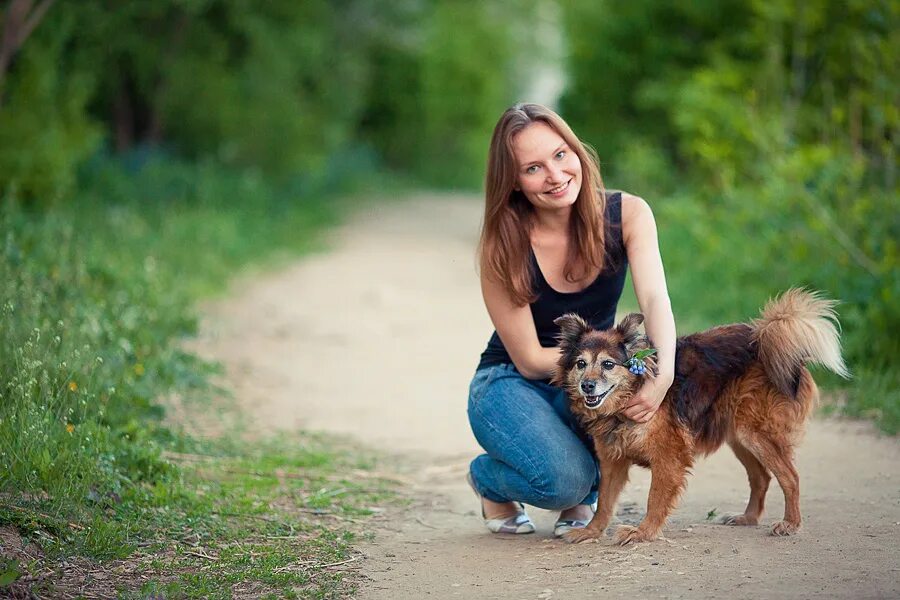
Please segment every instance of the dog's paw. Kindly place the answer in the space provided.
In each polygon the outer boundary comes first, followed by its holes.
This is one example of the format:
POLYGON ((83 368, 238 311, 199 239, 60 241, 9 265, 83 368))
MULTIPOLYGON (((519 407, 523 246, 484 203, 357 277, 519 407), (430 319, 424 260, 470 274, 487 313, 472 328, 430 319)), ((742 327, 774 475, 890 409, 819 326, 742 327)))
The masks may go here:
POLYGON ((753 526, 758 525, 758 518, 753 518, 749 517, 744 513, 726 513, 717 521, 721 524, 735 526, 753 526))
POLYGON ((598 541, 603 535, 602 531, 596 531, 586 527, 582 528, 572 529, 561 536, 566 542, 575 544, 588 542, 591 541, 598 541))
POLYGON ((776 536, 788 536, 796 534, 800 529, 800 523, 793 524, 786 521, 780 521, 773 524, 770 534, 776 536))
POLYGON ((618 528, 615 535, 615 542, 619 545, 623 546, 632 543, 646 542, 655 540, 658 536, 649 534, 638 527, 623 525, 618 528))

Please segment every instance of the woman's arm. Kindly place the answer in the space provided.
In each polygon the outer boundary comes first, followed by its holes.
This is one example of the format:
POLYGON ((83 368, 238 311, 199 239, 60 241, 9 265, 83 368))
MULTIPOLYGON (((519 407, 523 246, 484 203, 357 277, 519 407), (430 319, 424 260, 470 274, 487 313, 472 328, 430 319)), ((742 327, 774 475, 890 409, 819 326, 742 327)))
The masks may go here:
POLYGON ((623 193, 622 208, 623 238, 632 272, 635 293, 641 310, 645 317, 645 329, 657 350, 658 376, 652 379, 648 379, 633 398, 623 412, 626 417, 639 422, 649 421, 657 410, 674 379, 676 328, 667 289, 664 270, 658 244, 656 224, 650 207, 641 197, 623 193))
POLYGON ((543 379, 551 377, 555 368, 559 355, 558 347, 545 348, 540 345, 531 311, 528 305, 516 306, 511 300, 504 286, 498 282, 491 280, 482 273, 481 282, 483 297, 491 319, 503 344, 510 356, 516 368, 523 377, 530 379, 543 379))

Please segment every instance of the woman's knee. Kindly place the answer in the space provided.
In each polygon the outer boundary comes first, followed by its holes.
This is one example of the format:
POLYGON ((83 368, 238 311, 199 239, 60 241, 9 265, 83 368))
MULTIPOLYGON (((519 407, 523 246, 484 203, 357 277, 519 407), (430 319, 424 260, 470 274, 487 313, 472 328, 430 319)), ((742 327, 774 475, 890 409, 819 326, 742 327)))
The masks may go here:
POLYGON ((486 373, 479 372, 472 384, 467 409, 468 420, 477 440, 490 454, 493 444, 504 444, 511 440, 521 438, 523 433, 532 423, 535 411, 545 403, 544 399, 519 375, 502 364, 488 369, 486 373), (536 410, 526 410, 522 407, 528 407, 536 410))
POLYGON ((593 460, 582 460, 573 461, 560 465, 556 465, 556 468, 543 474, 534 480, 534 487, 540 499, 539 507, 549 510, 561 510, 578 504, 588 496, 597 478, 597 468, 593 460))

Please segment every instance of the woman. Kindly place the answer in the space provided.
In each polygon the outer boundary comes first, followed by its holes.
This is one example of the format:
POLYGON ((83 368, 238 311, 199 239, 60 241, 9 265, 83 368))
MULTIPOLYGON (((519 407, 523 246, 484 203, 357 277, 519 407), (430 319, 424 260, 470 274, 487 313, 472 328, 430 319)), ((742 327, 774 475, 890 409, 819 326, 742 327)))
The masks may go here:
POLYGON ((623 414, 637 422, 651 420, 674 378, 675 328, 651 209, 641 198, 625 193, 605 193, 595 152, 583 145, 564 121, 550 109, 536 104, 518 104, 503 113, 492 136, 486 179, 486 209, 479 250, 482 293, 495 329, 470 385, 468 412, 473 432, 486 453, 473 459, 467 479, 482 501, 482 515, 488 528, 495 533, 530 533, 535 530, 521 503, 561 511, 553 533, 557 536, 588 523, 597 497, 598 473, 592 449, 571 416, 563 390, 548 384, 558 357, 553 319, 567 312, 576 312, 598 329, 612 327, 628 263, 631 267, 635 293, 646 320, 646 330, 658 350, 659 376, 646 382, 623 414))

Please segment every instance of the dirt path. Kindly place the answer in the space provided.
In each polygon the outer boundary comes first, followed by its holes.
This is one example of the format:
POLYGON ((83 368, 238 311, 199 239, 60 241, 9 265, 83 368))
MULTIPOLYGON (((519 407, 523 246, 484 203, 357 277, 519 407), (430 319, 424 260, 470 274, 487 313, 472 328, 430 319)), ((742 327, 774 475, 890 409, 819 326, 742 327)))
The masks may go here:
MULTIPOLYGON (((411 507, 384 522, 365 551, 363 598, 481 598, 524 599, 622 597, 658 598, 779 597, 898 598, 900 587, 900 443, 878 436, 865 424, 826 420, 813 420, 799 454, 805 525, 801 534, 791 538, 769 538, 765 528, 732 528, 708 523, 707 513, 743 510, 748 491, 742 467, 727 449, 700 463, 662 541, 622 549, 604 542, 571 547, 551 538, 553 514, 531 508, 539 532, 528 536, 489 535, 475 512, 477 502, 463 480, 469 460, 479 451, 468 427, 465 410, 468 381, 491 328, 481 302, 474 266, 474 248, 480 215, 478 199, 464 196, 420 196, 405 202, 368 205, 332 237, 331 252, 309 258, 279 272, 237 282, 229 298, 206 308, 198 350, 225 363, 228 383, 257 426, 264 430, 304 428, 345 434, 395 457, 393 466, 415 499, 411 507)), ((650 483, 648 473, 635 468, 618 515, 625 523, 639 519, 650 483)), ((773 521, 784 508, 779 487, 773 481, 765 523, 773 521)))

